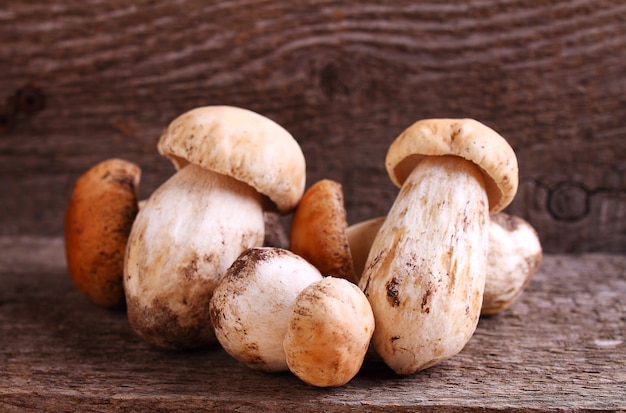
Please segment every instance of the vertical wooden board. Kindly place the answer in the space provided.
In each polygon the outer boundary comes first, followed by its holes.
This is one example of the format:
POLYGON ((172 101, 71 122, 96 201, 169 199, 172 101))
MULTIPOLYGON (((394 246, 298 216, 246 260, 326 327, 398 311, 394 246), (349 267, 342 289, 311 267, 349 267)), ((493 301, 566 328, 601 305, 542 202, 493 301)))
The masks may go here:
POLYGON ((144 168, 143 193, 145 197, 174 170, 157 154, 154 145, 165 125, 183 111, 205 104, 233 104, 261 112, 284 125, 301 144, 307 158, 309 184, 325 177, 343 182, 351 222, 386 213, 397 191, 387 180, 383 162, 386 149, 394 137, 415 120, 428 117, 475 117, 502 133, 518 153, 523 188, 510 209, 536 225, 547 251, 625 251, 626 144, 622 119, 626 118, 626 44, 626 6, 619 1, 485 3, 478 1, 363 3, 356 4, 321 0, 292 3, 276 2, 201 2, 182 0, 173 2, 80 2, 76 1, 12 3, 0 15, 1 60, 0 97, 8 96, 28 82, 44 90, 47 107, 35 116, 19 116, 12 131, 0 135, 0 231, 4 234, 61 234, 63 213, 74 179, 87 168, 104 158, 118 156, 137 162, 144 168), (563 188, 583 188, 585 195, 563 192, 563 188))

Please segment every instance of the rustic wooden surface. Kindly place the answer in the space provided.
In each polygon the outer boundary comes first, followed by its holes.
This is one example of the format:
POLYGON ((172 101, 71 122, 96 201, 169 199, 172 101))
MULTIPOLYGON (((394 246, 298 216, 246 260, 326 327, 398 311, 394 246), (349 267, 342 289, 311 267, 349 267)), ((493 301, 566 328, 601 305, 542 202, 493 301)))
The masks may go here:
POLYGON ((0 235, 59 236, 71 188, 78 175, 102 159, 117 156, 139 163, 144 170, 141 192, 144 198, 174 171, 156 152, 155 143, 162 129, 177 115, 198 105, 231 104, 257 110, 284 125, 300 142, 308 162, 308 185, 324 177, 342 182, 351 223, 386 213, 396 193, 383 168, 384 152, 393 138, 416 119, 431 117, 475 117, 504 134, 517 152, 521 169, 521 191, 509 211, 528 219, 538 230, 547 252, 626 252, 626 8, 622 0, 570 1, 438 1, 348 2, 317 0, 290 2, 248 0, 212 2, 193 0, 155 1, 31 0, 6 2, 0 8, 0 235), (11 110, 17 100, 20 111, 11 110))
POLYGON ((309 387, 290 374, 267 374, 256 372, 233 360, 218 347, 193 352, 173 353, 154 350, 134 335, 123 313, 104 310, 89 303, 72 285, 65 268, 60 238, 0 238, 0 412, 78 411, 85 412, 128 411, 231 411, 235 412, 284 411, 312 412, 327 411, 468 411, 625 411, 626 404, 626 257, 620 254, 546 255, 538 273, 512 308, 498 315, 481 319, 475 335, 460 354, 446 362, 409 377, 398 377, 373 356, 367 359, 361 372, 347 385, 336 389, 324 389, 309 387))

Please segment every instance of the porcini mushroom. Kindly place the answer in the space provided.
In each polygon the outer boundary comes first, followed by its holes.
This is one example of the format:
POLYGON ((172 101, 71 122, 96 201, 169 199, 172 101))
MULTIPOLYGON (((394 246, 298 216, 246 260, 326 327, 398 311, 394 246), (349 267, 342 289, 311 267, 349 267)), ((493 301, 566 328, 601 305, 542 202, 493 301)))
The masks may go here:
POLYGON ((489 230, 489 249, 487 261, 487 273, 481 314, 487 315, 498 313, 507 309, 517 300, 534 275, 542 259, 542 247, 536 231, 528 222, 521 218, 502 212, 491 215, 489 230))
POLYGON ((158 143, 159 152, 173 161, 178 171, 157 189, 148 199, 138 214, 129 239, 124 276, 128 318, 135 332, 145 340, 161 348, 180 349, 204 346, 216 342, 209 314, 209 301, 217 284, 226 270, 242 252, 249 248, 262 245, 264 237, 263 204, 273 203, 278 211, 285 212, 294 208, 304 191, 305 175, 305 160, 298 143, 285 129, 266 117, 245 109, 227 106, 211 106, 193 109, 176 118, 163 133, 158 143))
POLYGON ((367 352, 374 328, 374 318, 370 304, 364 294, 357 286, 345 279, 328 276, 304 288, 297 297, 291 313, 283 345, 288 366, 291 372, 308 384, 320 387, 331 387, 342 386, 351 380, 359 371, 367 352))
POLYGON ((125 300, 123 288, 123 266, 126 246, 131 228, 138 210, 137 190, 141 174, 139 166, 126 160, 114 158, 100 162, 82 174, 76 182, 65 214, 64 229, 65 248, 68 271, 74 285, 94 303, 107 308, 120 308, 124 306, 125 300))
POLYGON ((356 278, 346 232, 348 226, 344 204, 343 189, 340 183, 329 179, 322 179, 311 186, 304 194, 293 215, 290 231, 290 250, 306 259, 319 269, 322 274, 343 278, 356 283, 356 278))
POLYGON ((373 243, 359 285, 370 301, 376 320, 376 328, 372 340, 375 350, 389 367, 399 374, 411 374, 454 356, 461 351, 474 333, 480 314, 486 276, 489 214, 497 212, 509 204, 517 191, 518 177, 517 160, 511 147, 496 131, 472 119, 431 119, 416 122, 404 131, 391 145, 386 155, 386 168, 393 182, 401 188, 373 243))
POLYGON ((288 368, 283 347, 283 339, 287 331, 288 321, 296 298, 302 289, 314 282, 321 280, 322 276, 317 269, 303 258, 287 250, 273 247, 250 248, 241 254, 229 268, 215 290, 210 303, 210 313, 217 339, 228 354, 253 369, 269 372, 286 371, 288 368))

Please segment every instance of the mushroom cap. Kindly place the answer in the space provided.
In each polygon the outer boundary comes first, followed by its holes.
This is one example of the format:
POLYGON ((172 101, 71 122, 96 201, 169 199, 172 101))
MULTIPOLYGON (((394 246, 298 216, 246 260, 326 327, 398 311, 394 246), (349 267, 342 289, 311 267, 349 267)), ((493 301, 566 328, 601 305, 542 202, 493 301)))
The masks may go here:
POLYGON ((324 275, 330 275, 356 282, 356 277, 346 231, 348 227, 342 187, 340 183, 327 179, 322 179, 314 184, 306 191, 293 216, 290 233, 290 249, 310 262, 324 275))
POLYGON ((163 133, 158 142, 159 153, 170 159, 178 170, 189 163, 229 176, 246 183, 268 197, 276 206, 280 212, 287 212, 295 207, 303 194, 305 185, 306 169, 304 156, 298 143, 288 131, 267 117, 246 109, 229 106, 208 106, 192 109, 173 120, 163 133))
POLYGON ((518 183, 518 164, 514 151, 505 139, 491 128, 473 119, 427 119, 417 121, 398 136, 389 148, 386 158, 386 168, 393 183, 400 187, 417 164, 426 156, 455 155, 471 161, 479 167, 484 177, 491 214, 501 211, 512 201, 517 191, 518 183))
POLYGON ((128 238, 138 210, 137 190, 141 174, 139 165, 120 159, 114 158, 100 162, 81 175, 76 182, 65 214, 64 229, 65 247, 68 272, 75 286, 93 302, 104 307, 123 307, 125 303, 123 287, 123 266, 128 238))
POLYGON ((321 387, 342 386, 351 380, 360 370, 368 348, 375 326, 374 314, 366 296, 357 286, 344 279, 332 277, 326 277, 307 286, 298 294, 289 318, 288 328, 283 343, 287 363, 291 372, 308 384, 321 387))

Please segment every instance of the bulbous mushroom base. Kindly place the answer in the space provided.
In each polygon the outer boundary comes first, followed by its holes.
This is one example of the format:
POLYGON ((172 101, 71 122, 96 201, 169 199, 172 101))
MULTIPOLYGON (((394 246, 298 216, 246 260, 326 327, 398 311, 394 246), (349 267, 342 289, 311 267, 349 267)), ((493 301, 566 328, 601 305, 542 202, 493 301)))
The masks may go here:
POLYGON ((253 188, 232 178, 205 170, 191 163, 179 171, 154 192, 138 214, 129 238, 124 277, 128 317, 132 327, 139 336, 158 347, 169 349, 181 349, 205 346, 216 342, 209 314, 209 302, 218 283, 227 269, 244 250, 262 245, 264 236, 264 222, 261 197, 253 188))

